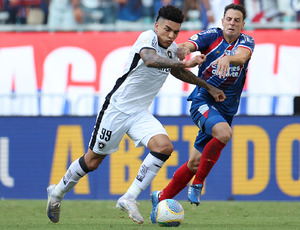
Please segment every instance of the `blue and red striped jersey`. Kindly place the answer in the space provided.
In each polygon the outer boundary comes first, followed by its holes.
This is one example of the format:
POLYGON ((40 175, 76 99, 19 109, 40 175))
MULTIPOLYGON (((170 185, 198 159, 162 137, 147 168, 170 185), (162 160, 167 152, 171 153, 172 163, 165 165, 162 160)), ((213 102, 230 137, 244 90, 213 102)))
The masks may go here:
POLYGON ((226 101, 216 103, 213 97, 208 93, 206 89, 197 86, 188 98, 189 101, 196 97, 203 98, 213 105, 222 113, 229 115, 235 115, 238 109, 240 97, 245 83, 247 70, 250 58, 244 65, 238 66, 230 65, 230 75, 224 78, 220 78, 215 74, 217 66, 212 64, 217 59, 226 55, 234 55, 238 47, 242 47, 248 49, 253 52, 255 44, 254 40, 251 36, 241 33, 237 40, 229 45, 223 36, 223 30, 219 28, 212 28, 193 35, 189 40, 189 42, 193 43, 197 51, 200 51, 201 53, 206 55, 206 60, 199 69, 198 76, 212 85, 224 91, 226 97, 226 101))

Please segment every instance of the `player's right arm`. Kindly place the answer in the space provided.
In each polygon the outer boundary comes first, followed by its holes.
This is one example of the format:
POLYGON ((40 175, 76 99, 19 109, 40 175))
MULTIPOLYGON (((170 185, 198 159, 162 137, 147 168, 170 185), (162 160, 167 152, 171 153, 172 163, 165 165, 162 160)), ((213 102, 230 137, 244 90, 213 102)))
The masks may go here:
POLYGON ((160 56, 156 53, 155 49, 147 48, 145 48, 140 51, 140 55, 144 62, 147 67, 158 68, 187 68, 194 67, 198 65, 199 67, 205 60, 205 56, 203 55, 198 55, 191 59, 187 61, 182 61, 174 59, 171 59, 160 56))
POLYGON ((182 80, 181 81, 196 85, 200 87, 205 88, 211 95, 215 100, 217 102, 221 102, 225 100, 226 98, 226 96, 223 91, 215 87, 208 83, 204 80, 200 78, 195 75, 190 71, 184 68, 174 68, 171 70, 171 74, 178 79, 182 80))

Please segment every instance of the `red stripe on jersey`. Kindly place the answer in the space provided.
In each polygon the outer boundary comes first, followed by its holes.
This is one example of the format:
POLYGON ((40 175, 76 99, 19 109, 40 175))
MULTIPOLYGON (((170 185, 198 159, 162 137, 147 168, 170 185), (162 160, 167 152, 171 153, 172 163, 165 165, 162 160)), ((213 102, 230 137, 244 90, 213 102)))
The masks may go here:
POLYGON ((222 41, 223 41, 223 37, 221 36, 219 37, 212 43, 208 49, 203 52, 205 55, 212 51, 213 50, 218 46, 219 46, 222 41))
POLYGON ((204 113, 203 114, 203 115, 206 119, 208 117, 209 109, 204 113))
POLYGON ((212 72, 213 68, 210 66, 207 70, 206 69, 204 73, 203 71, 202 78, 202 79, 206 81, 210 78, 212 77, 210 76, 213 76, 212 72))
POLYGON ((195 46, 195 49, 197 52, 198 48, 196 43, 192 41, 187 41, 190 42, 195 46))
POLYGON ((238 47, 244 48, 249 50, 251 53, 252 55, 252 51, 249 47, 241 45, 238 45, 238 47))

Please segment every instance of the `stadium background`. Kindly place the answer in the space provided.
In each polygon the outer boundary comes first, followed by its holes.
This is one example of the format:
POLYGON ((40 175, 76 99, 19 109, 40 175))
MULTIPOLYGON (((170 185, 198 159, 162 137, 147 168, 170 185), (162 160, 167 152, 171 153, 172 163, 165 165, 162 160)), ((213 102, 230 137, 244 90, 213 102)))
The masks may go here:
MULTIPOLYGON (((4 199, 46 199, 46 188, 49 183, 58 183, 70 163, 86 151, 98 109, 103 97, 112 87, 117 77, 121 76, 129 48, 138 36, 139 32, 67 32, 51 33, 45 32, 37 33, 24 32, 20 33, 3 33, 0 39, 0 174, 0 197, 4 199)), ((300 200, 300 117, 295 112, 294 98, 300 95, 300 67, 298 63, 300 58, 300 32, 296 30, 256 30, 246 32, 256 39, 256 46, 250 66, 238 114, 233 123, 233 138, 224 150, 218 163, 208 178, 203 200, 300 200)), ((188 104, 185 99, 193 87, 170 77, 150 109, 166 127, 175 148, 174 153, 152 184, 139 198, 148 200, 150 191, 161 189, 167 184, 175 170, 187 160, 197 130, 188 116, 188 104)), ((69 199, 116 199, 129 187, 147 150, 143 148, 136 149, 126 136, 122 142, 118 153, 112 154, 97 170, 81 180, 74 190, 65 196, 69 199)), ((186 41, 196 31, 183 31, 176 42, 186 41)), ((186 200, 186 190, 176 198, 186 200)))

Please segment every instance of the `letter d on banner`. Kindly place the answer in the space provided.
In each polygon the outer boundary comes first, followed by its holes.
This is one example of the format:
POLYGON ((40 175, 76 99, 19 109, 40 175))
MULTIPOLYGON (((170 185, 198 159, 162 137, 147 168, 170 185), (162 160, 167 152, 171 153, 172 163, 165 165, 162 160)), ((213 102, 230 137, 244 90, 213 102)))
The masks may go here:
POLYGON ((270 145, 268 136, 265 130, 258 126, 248 125, 236 125, 233 129, 232 154, 232 191, 233 195, 253 195, 258 194, 264 190, 268 184, 270 177, 270 145), (253 175, 251 179, 249 176, 249 154, 249 142, 253 143, 253 175))

